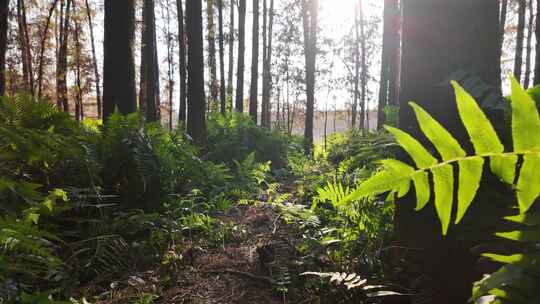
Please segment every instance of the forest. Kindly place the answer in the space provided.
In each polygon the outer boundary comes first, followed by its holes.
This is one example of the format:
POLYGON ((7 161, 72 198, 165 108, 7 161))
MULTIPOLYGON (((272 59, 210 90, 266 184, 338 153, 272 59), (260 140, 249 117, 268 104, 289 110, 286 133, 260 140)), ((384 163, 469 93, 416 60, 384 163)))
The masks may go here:
POLYGON ((540 304, 540 159, 540 0, 0 0, 0 303, 31 304, 292 303, 439 304, 540 304))

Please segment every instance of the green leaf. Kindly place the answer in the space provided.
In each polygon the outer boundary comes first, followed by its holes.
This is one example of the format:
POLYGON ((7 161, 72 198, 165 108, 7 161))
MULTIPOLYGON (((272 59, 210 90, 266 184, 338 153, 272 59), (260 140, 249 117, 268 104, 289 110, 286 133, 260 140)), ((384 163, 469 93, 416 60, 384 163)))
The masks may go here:
POLYGON ((455 138, 438 122, 422 108, 411 101, 410 105, 414 109, 419 124, 422 131, 433 144, 441 156, 444 161, 465 157, 466 153, 455 138))
POLYGON ((446 235, 450 224, 452 208, 454 183, 453 170, 452 166, 447 164, 433 168, 432 173, 433 174, 435 198, 435 205, 438 216, 441 222, 442 231, 443 235, 446 235))
POLYGON ((480 157, 475 157, 462 160, 459 161, 459 171, 458 194, 458 199, 457 214, 455 222, 457 224, 460 222, 474 199, 479 188, 483 170, 484 159, 480 157))
POLYGON ((506 156, 500 155, 502 156, 495 156, 490 158, 490 167, 492 172, 496 175, 502 179, 502 181, 508 184, 513 184, 515 179, 515 175, 518 158, 517 156, 506 156))
POLYGON ((429 201, 431 193, 429 181, 429 173, 421 171, 412 176, 413 181, 415 186, 416 193, 417 203, 415 210, 418 211, 422 210, 426 206, 429 201))
POLYGON ((459 114, 473 144, 477 154, 492 153, 500 153, 504 152, 504 147, 499 138, 492 125, 484 113, 480 108, 472 96, 468 93, 456 82, 452 81, 455 92, 457 105, 459 114))
POLYGON ((516 79, 512 77, 512 93, 511 97, 512 115, 512 133, 514 148, 514 152, 536 151, 540 150, 540 119, 536 105, 530 96, 521 86, 516 79))
POLYGON ((514 231, 510 232, 504 232, 496 233, 495 235, 505 239, 522 242, 535 243, 540 243, 540 233, 537 231, 514 231))
POLYGON ((393 135, 399 144, 411 157, 414 161, 417 167, 423 169, 434 165, 437 163, 437 159, 430 154, 418 141, 409 134, 399 129, 385 125, 385 129, 393 135))
POLYGON ((538 212, 534 213, 528 212, 528 213, 516 215, 517 216, 511 216, 505 217, 506 220, 511 221, 515 223, 518 223, 530 226, 538 226, 540 223, 540 213, 538 212))
POLYGON ((492 261, 507 264, 513 264, 521 261, 526 257, 522 254, 517 254, 508 256, 488 253, 485 253, 481 255, 485 257, 486 257, 492 260, 492 261))
MULTIPOLYGON (((525 155, 519 178, 517 185, 517 196, 520 209, 521 213, 528 211, 540 194, 540 156, 534 155, 525 155)), ((540 129, 538 131, 540 134, 540 129)))

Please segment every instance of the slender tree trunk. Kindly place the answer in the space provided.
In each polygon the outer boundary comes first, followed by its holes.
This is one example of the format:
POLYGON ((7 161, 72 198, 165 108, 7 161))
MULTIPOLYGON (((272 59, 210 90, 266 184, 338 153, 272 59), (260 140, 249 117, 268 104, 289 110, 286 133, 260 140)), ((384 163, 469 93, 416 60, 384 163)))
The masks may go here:
MULTIPOLYGON (((173 36, 171 32, 170 21, 171 17, 170 10, 170 1, 166 0, 165 7, 167 13, 163 14, 166 20, 167 36, 167 56, 168 74, 167 72, 168 79, 168 83, 167 88, 168 92, 169 112, 168 118, 169 126, 169 130, 173 130, 173 105, 174 85, 173 72, 174 66, 173 68, 174 63, 173 54, 173 46, 172 44, 173 36)), ((163 11, 163 5, 162 7, 162 13, 163 11)))
MULTIPOLYGON (((501 76, 499 42, 499 22, 498 1, 488 0, 458 0, 454 1, 442 0, 408 0, 402 2, 403 16, 402 57, 400 97, 400 128, 417 138, 425 138, 418 125, 414 113, 407 103, 412 100, 424 108, 461 142, 467 142, 468 137, 459 118, 455 104, 455 96, 448 82, 449 76, 458 71, 470 71, 494 88, 493 94, 501 96, 500 88, 501 76)), ((396 238, 402 248, 417 248, 418 250, 402 250, 406 271, 413 270, 429 280, 413 282, 419 292, 429 292, 434 303, 441 304, 467 303, 471 296, 471 286, 474 281, 481 279, 475 271, 475 267, 478 257, 471 253, 471 247, 476 244, 468 231, 455 226, 445 238, 441 237, 440 225, 432 203, 419 213, 415 211, 415 199, 413 194, 396 202, 395 223, 396 238)))
POLYGON ((537 18, 536 19, 535 34, 536 42, 535 55, 534 84, 535 86, 540 85, 540 31, 540 0, 536 0, 536 14, 537 18))
POLYGON ((527 90, 530 84, 531 75, 532 47, 532 39, 534 27, 534 20, 535 16, 534 15, 533 0, 528 0, 528 5, 529 17, 527 29, 527 33, 526 54, 526 61, 525 66, 526 68, 524 82, 524 86, 527 90))
MULTIPOLYGON (((227 91, 227 99, 230 103, 229 106, 232 112, 233 106, 232 102, 233 98, 233 92, 234 62, 234 58, 235 24, 235 13, 234 15, 235 7, 235 1, 231 0, 230 7, 230 24, 228 40, 229 44, 228 65, 227 91)), ((219 0, 222 1, 224 0, 219 0)))
POLYGON ((18 33, 21 50, 22 58, 23 71, 24 87, 26 91, 33 95, 34 93, 34 81, 32 63, 32 56, 28 31, 26 11, 26 6, 24 0, 17 0, 17 13, 19 29, 19 33, 18 33))
POLYGON ((67 72, 68 66, 67 57, 71 18, 71 10, 72 0, 67 0, 66 5, 64 10, 61 9, 60 27, 59 50, 57 61, 56 79, 57 99, 57 105, 66 112, 69 112, 69 110, 67 80, 67 72))
POLYGON ((219 46, 220 68, 220 112, 224 115, 226 112, 226 84, 225 73, 224 50, 224 41, 223 18, 223 0, 218 0, 218 14, 219 46))
POLYGON ((186 3, 186 28, 188 43, 188 103, 187 132, 193 138, 194 142, 200 146, 206 146, 206 140, 205 103, 204 80, 203 37, 202 12, 202 4, 201 0, 188 0, 186 3))
POLYGON ((178 39, 179 43, 179 59, 180 81, 180 93, 179 116, 179 121, 185 124, 186 120, 187 101, 186 100, 187 95, 186 60, 186 36, 184 22, 184 12, 183 7, 182 0, 177 0, 177 7, 178 23, 179 35, 178 39))
POLYGON ((135 0, 126 0, 122 1, 114 0, 105 0, 104 47, 103 98, 103 118, 106 120, 117 108, 120 113, 125 115, 136 111, 135 67, 134 63, 133 44, 135 24, 135 13, 134 6, 135 0))
POLYGON ((267 65, 266 72, 266 88, 265 92, 267 108, 266 112, 268 117, 266 118, 267 124, 268 129, 271 129, 272 125, 272 106, 271 102, 273 82, 272 79, 272 46, 273 40, 274 6, 274 0, 271 0, 270 3, 269 19, 268 34, 268 47, 266 65, 267 65))
POLYGON ((159 68, 157 60, 156 30, 155 23, 155 7, 154 0, 144 0, 143 15, 143 21, 141 59, 141 72, 139 101, 147 122, 155 122, 160 120, 160 102, 158 80, 159 82, 159 68))
POLYGON ((504 43, 505 33, 506 29, 506 25, 508 6, 508 0, 501 0, 501 4, 499 20, 500 40, 501 50, 504 43))
POLYGON ((214 18, 214 1, 220 1, 218 0, 207 0, 207 7, 208 47, 209 64, 210 80, 209 84, 210 96, 210 100, 208 101, 208 105, 209 109, 213 111, 217 109, 217 105, 219 90, 217 75, 216 56, 216 43, 215 45, 216 32, 214 18))
POLYGON ((44 29, 41 35, 40 49, 40 53, 38 67, 37 83, 38 91, 38 98, 42 98, 42 87, 43 69, 43 65, 46 42, 47 41, 51 18, 57 6, 58 0, 54 0, 54 2, 52 3, 46 20, 44 29))
MULTIPOLYGON (((354 83, 353 102, 351 112, 351 127, 353 130, 356 128, 357 114, 358 103, 360 98, 360 29, 359 10, 360 0, 356 0, 355 3, 355 31, 354 54, 355 68, 354 83)), ((359 128, 362 129, 362 125, 360 124, 359 128)))
POLYGON ((258 122, 258 90, 259 68, 259 0, 253 0, 253 17, 252 40, 252 52, 251 75, 250 100, 249 107, 249 112, 250 116, 256 125, 258 122))
POLYGON ((306 103, 306 108, 304 136, 304 145, 306 156, 312 156, 313 142, 314 113, 315 95, 315 81, 316 65, 318 20, 318 0, 303 0, 302 4, 304 35, 304 44, 306 68, 306 94, 307 98, 306 103))
POLYGON ((367 115, 368 111, 367 102, 367 75, 368 69, 366 59, 367 61, 367 51, 365 29, 365 18, 363 8, 363 0, 359 0, 359 11, 360 33, 360 42, 362 55, 361 56, 361 79, 360 77, 361 85, 360 102, 361 102, 360 125, 360 129, 367 129, 370 127, 365 125, 368 119, 367 115))
POLYGON ((75 33, 74 31, 75 39, 75 54, 76 76, 76 90, 75 113, 75 117, 77 121, 82 121, 84 118, 83 97, 81 81, 81 55, 80 32, 81 29, 79 23, 75 20, 75 33))
POLYGON ((5 95, 6 91, 6 56, 8 40, 8 26, 9 4, 9 0, 0 0, 0 96, 5 95))
POLYGON ((518 0, 519 5, 517 34, 516 51, 514 61, 514 75, 517 80, 521 83, 522 77, 523 53, 524 40, 526 9, 526 0, 518 0))
POLYGON ((268 49, 267 36, 268 11, 267 0, 263 0, 263 15, 262 38, 262 46, 263 50, 262 67, 263 67, 262 74, 262 92, 261 115, 261 126, 266 128, 267 126, 266 117, 267 119, 267 100, 265 95, 266 91, 266 78, 267 70, 266 72, 267 64, 266 66, 267 58, 267 53, 268 49))
POLYGON ((236 112, 243 113, 244 111, 244 81, 245 59, 245 30, 246 8, 246 0, 239 0, 239 21, 238 56, 237 78, 236 93, 235 104, 235 108, 236 112))
POLYGON ((97 60, 95 41, 94 32, 94 27, 92 19, 92 12, 88 0, 85 0, 86 10, 89 28, 90 33, 90 37, 92 56, 92 62, 94 70, 95 83, 96 91, 96 100, 97 104, 96 105, 97 109, 98 119, 102 119, 102 104, 101 83, 99 70, 97 60))

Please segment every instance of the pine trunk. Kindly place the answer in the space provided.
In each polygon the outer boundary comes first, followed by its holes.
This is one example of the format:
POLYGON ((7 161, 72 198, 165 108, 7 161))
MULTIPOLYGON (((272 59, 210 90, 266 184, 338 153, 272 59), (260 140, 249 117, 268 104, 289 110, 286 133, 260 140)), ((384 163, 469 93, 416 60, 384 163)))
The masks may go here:
POLYGON ((215 40, 216 34, 214 18, 214 0, 207 0, 207 23, 208 37, 208 54, 210 78, 209 86, 210 94, 210 98, 208 102, 208 106, 210 111, 215 111, 217 108, 217 104, 219 91, 219 87, 217 77, 216 54, 216 47, 215 40))
POLYGON ((57 100, 57 104, 64 112, 69 112, 69 110, 67 80, 67 72, 68 64, 67 60, 68 42, 70 30, 71 9, 72 1, 68 0, 64 10, 60 12, 61 17, 60 20, 60 26, 59 49, 57 61, 56 80, 57 100))
POLYGON ((317 48, 318 0, 302 0, 302 7, 303 22, 304 34, 304 43, 306 71, 306 109, 304 135, 304 144, 305 154, 312 157, 313 147, 314 110, 315 98, 315 84, 316 62, 317 48))
POLYGON ((48 38, 48 34, 51 20, 54 12, 57 6, 58 0, 55 0, 52 4, 49 10, 44 29, 41 34, 40 49, 40 53, 38 67, 37 81, 38 93, 38 98, 42 98, 42 83, 43 75, 44 55, 46 46, 46 42, 48 38))
POLYGON ((84 112, 83 97, 81 79, 81 52, 80 33, 81 29, 79 24, 76 20, 75 25, 75 29, 74 33, 75 37, 75 55, 76 77, 75 81, 76 87, 75 115, 76 121, 82 121, 84 118, 84 112))
POLYGON ((267 33, 268 13, 267 0, 263 0, 263 17, 262 38, 263 42, 262 43, 263 52, 262 67, 263 67, 262 74, 262 92, 261 115, 261 127, 267 127, 267 121, 266 123, 267 113, 267 106, 266 102, 267 102, 265 94, 266 92, 266 76, 267 70, 266 72, 267 64, 266 66, 267 58, 268 45, 267 38, 267 33))
POLYGON ((186 37, 184 21, 184 13, 182 0, 177 0, 177 9, 179 36, 178 35, 179 47, 179 60, 180 88, 179 121, 185 124, 186 120, 187 100, 186 101, 187 93, 187 83, 186 72, 187 74, 186 65, 186 37))
MULTIPOLYGON (((359 8, 360 2, 357 0, 355 3, 355 19, 354 26, 355 30, 354 53, 355 74, 354 75, 354 83, 353 102, 351 110, 351 129, 355 130, 357 119, 357 113, 358 105, 360 97, 360 39, 360 33, 359 26, 360 28, 359 13, 359 8)), ((362 127, 360 125, 360 130, 362 127)))
POLYGON ((360 129, 364 130, 369 128, 369 122, 367 114, 367 82, 368 78, 367 54, 367 50, 365 30, 365 18, 363 8, 363 0, 359 0, 359 11, 360 33, 361 59, 361 71, 360 86, 361 84, 360 101, 361 110, 360 117, 360 129))
POLYGON ((97 104, 96 104, 98 116, 98 120, 102 118, 102 105, 101 82, 99 70, 97 61, 96 48, 95 44, 94 29, 91 10, 88 0, 85 0, 88 23, 90 34, 91 47, 92 55, 92 62, 94 70, 95 83, 96 91, 96 100, 97 104))
POLYGON ((239 0, 239 21, 238 56, 237 79, 236 93, 235 104, 235 108, 236 112, 243 113, 244 111, 244 81, 245 59, 245 30, 246 8, 246 0, 239 0))
POLYGON ((252 40, 252 52, 251 75, 250 97, 249 108, 249 114, 255 124, 259 123, 258 122, 258 90, 259 68, 259 0, 253 0, 253 17, 252 40))
POLYGON ((504 40, 506 28, 506 24, 508 9, 508 0, 501 0, 501 4, 499 22, 500 38, 501 50, 504 43, 504 40))
POLYGON ((187 131, 197 145, 202 146, 206 146, 206 134, 205 107, 204 77, 203 38, 202 11, 202 4, 201 0, 190 0, 186 2, 186 30, 188 42, 188 102, 187 131))
POLYGON ((141 110, 144 114, 147 122, 155 122, 160 120, 160 112, 159 81, 159 68, 157 60, 157 54, 154 0, 144 0, 143 13, 143 19, 141 59, 140 86, 139 101, 141 110))
POLYGON ((529 88, 531 75, 531 67, 532 45, 532 38, 534 27, 534 20, 535 16, 534 15, 533 0, 528 0, 528 4, 529 18, 527 28, 527 32, 526 55, 525 69, 524 86, 525 89, 529 88))
POLYGON ((517 36, 515 57, 514 60, 514 76, 521 84, 522 76, 523 55, 524 41, 526 6, 526 0, 519 0, 518 21, 517 36))
POLYGON ((9 4, 9 0, 0 0, 0 96, 6 95, 6 56, 7 48, 8 40, 7 42, 8 24, 9 4))
POLYGON ((229 44, 228 65, 227 93, 227 98, 230 102, 229 106, 232 111, 233 108, 232 102, 233 98, 233 88, 234 66, 234 58, 235 24, 235 13, 234 15, 235 7, 235 1, 231 0, 230 7, 230 23, 228 40, 229 44))
POLYGON ((120 113, 125 115, 136 111, 135 67, 134 60, 133 44, 135 24, 135 12, 134 8, 135 0, 127 0, 123 1, 113 0, 105 0, 104 55, 103 90, 103 118, 106 120, 117 108, 120 113))
POLYGON ((224 40, 223 17, 223 0, 218 0, 218 20, 219 42, 219 46, 220 68, 220 112, 225 115, 226 112, 226 85, 225 72, 224 49, 224 40))

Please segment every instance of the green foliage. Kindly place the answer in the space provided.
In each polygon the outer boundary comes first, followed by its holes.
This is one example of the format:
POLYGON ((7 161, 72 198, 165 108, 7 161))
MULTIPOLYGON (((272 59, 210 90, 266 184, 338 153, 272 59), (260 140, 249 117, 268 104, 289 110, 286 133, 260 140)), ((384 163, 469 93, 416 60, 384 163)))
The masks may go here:
POLYGON ((381 161, 382 169, 360 185, 346 200, 358 200, 364 197, 372 197, 388 192, 393 196, 402 197, 410 191, 411 184, 415 185, 417 196, 417 210, 422 209, 430 199, 431 186, 428 173, 432 176, 435 207, 440 220, 443 234, 447 233, 451 221, 454 198, 454 165, 459 169, 457 196, 457 213, 454 217, 455 223, 459 223, 465 214, 477 193, 482 175, 485 160, 489 160, 491 171, 503 181, 512 184, 517 177, 517 197, 521 212, 524 213, 529 209, 540 194, 540 172, 534 169, 540 162, 540 132, 540 119, 534 102, 514 79, 512 85, 512 123, 513 151, 504 152, 504 147, 490 122, 472 97, 455 82, 453 82, 459 114, 474 147, 475 154, 467 154, 458 141, 442 126, 418 105, 411 103, 422 131, 437 150, 440 158, 434 157, 422 144, 407 133, 391 127, 387 127, 388 131, 393 134, 400 145, 414 160, 414 167, 399 161, 390 159, 381 161), (516 173, 518 156, 523 156, 523 161, 518 174, 516 173))

